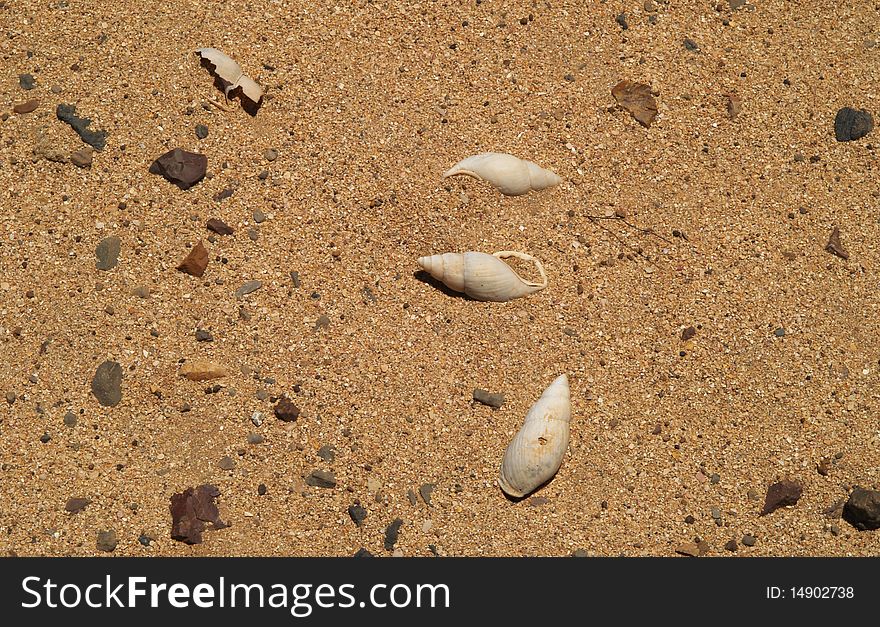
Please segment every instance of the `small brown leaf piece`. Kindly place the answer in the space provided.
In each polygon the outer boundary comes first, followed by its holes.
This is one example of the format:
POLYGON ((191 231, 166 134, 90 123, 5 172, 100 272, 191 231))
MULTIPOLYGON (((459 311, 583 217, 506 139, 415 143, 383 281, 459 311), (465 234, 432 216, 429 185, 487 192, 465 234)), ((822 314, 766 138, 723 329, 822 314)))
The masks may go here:
POLYGON ((225 377, 229 375, 228 369, 221 365, 205 360, 193 360, 183 364, 180 369, 180 375, 192 381, 202 381, 225 377))
POLYGON ((730 119, 736 118, 742 110, 742 100, 736 93, 729 93, 725 95, 727 99, 727 109, 730 119))
POLYGON ((205 271, 208 261, 208 252, 200 240, 193 248, 184 260, 177 267, 177 269, 192 276, 198 277, 202 277, 205 271))
POLYGON ((178 148, 176 148, 158 157, 150 166, 149 173, 161 175, 169 181, 173 183, 183 190, 187 190, 203 179, 206 173, 207 165, 207 157, 203 154, 189 152, 178 148))
POLYGON ((229 526, 220 519, 218 507, 213 500, 221 494, 216 486, 204 484, 195 488, 187 488, 184 492, 173 494, 171 498, 170 510, 173 522, 171 534, 172 539, 178 540, 190 544, 197 544, 202 542, 202 533, 206 527, 206 523, 210 523, 215 530, 229 526))
POLYGON ((825 247, 826 251, 839 257, 845 260, 849 258, 849 253, 843 249, 840 240, 840 233, 839 228, 835 226, 829 238, 829 240, 825 247))
POLYGON ((785 480, 774 484, 769 487, 767 493, 764 506, 760 514, 762 516, 769 514, 782 507, 795 505, 801 497, 803 492, 803 488, 799 483, 792 481, 785 480))
POLYGON ((658 112, 657 104, 653 96, 649 85, 623 80, 612 89, 612 94, 619 104, 632 114, 639 123, 646 128, 650 126, 658 112))

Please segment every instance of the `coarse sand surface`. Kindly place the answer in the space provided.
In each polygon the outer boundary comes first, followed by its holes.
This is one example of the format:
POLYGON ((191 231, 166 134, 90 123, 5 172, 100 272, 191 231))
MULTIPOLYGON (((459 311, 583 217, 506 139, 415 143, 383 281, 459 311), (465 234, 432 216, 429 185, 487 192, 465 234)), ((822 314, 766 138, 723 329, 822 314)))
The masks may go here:
POLYGON ((836 142, 833 121, 842 106, 880 114, 880 16, 875 2, 697 1, 250 1, 0 0, 0 529, 0 553, 7 555, 347 556, 363 547, 375 555, 458 556, 674 555, 684 545, 708 555, 877 555, 879 531, 859 531, 839 517, 842 504, 856 485, 875 490, 880 482, 880 299, 880 180, 877 175, 877 129, 856 141, 836 142), (571 443, 556 478, 519 503, 506 498, 496 483, 502 456, 532 403, 563 372, 571 379, 571 443), (420 273, 415 259, 440 252, 522 250, 543 262, 549 287, 508 303, 479 302, 456 295, 420 273), (560 186, 510 198, 483 181, 441 174, 468 155, 490 151, 511 153, 560 174, 560 186), (205 483, 217 486, 219 515, 230 527, 205 531, 202 544, 172 540, 171 495, 205 483), (267 91, 255 117, 220 91, 193 51, 204 46, 224 51, 267 91), (207 155, 207 176, 186 192, 148 170, 155 158, 177 147, 207 155), (651 85, 660 112, 647 129, 617 105, 610 90, 623 79, 651 85), (55 112, 68 103, 107 139, 87 168, 67 160, 86 145, 55 112), (100 405, 91 380, 106 361, 121 365, 121 401, 100 405), (768 487, 784 479, 804 487, 798 503, 759 517, 768 487), (208 359, 229 371, 223 378, 197 382, 179 376, 182 364, 208 359), (201 279, 175 269, 201 240, 209 256, 201 279), (121 240, 117 264, 97 270, 95 248, 110 236, 121 240), (500 409, 473 402, 474 387, 505 395, 500 409), (280 421, 272 410, 284 396, 300 410, 280 421), (824 250, 835 226, 847 259, 824 250), (395 548, 384 548, 386 527, 402 519, 395 548), (368 512, 358 528, 347 511, 356 501, 368 512), (235 231, 221 236, 205 227, 213 217, 235 231), (72 497, 91 501, 73 514, 64 508, 72 497), (729 93, 742 102, 738 116, 728 115, 729 93), (12 107, 36 99, 36 110, 17 114, 12 107))

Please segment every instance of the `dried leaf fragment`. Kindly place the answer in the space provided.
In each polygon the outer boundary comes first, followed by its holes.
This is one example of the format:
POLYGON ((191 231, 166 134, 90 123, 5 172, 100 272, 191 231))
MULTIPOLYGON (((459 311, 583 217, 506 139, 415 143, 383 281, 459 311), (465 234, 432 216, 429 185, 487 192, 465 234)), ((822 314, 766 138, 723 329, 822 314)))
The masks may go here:
POLYGON ((224 366, 205 360, 192 360, 183 364, 180 369, 180 375, 192 381, 202 381, 225 377, 229 375, 229 370, 224 366))
POLYGON ((208 253, 201 240, 193 248, 187 256, 177 267, 177 269, 192 276, 198 277, 202 277, 205 271, 208 261, 208 253))
POLYGON ((214 48, 199 48, 194 52, 204 61, 212 65, 214 74, 223 82, 226 99, 233 91, 240 88, 244 96, 256 105, 260 103, 264 93, 262 88, 252 79, 244 74, 239 64, 225 54, 214 48))
POLYGON ((825 247, 826 251, 839 257, 845 260, 849 258, 849 253, 843 249, 840 239, 840 233, 839 228, 835 226, 825 247))
POLYGON ((650 127, 658 112, 657 104, 653 96, 649 85, 623 80, 616 85, 611 92, 618 104, 630 112, 639 123, 646 128, 650 127))

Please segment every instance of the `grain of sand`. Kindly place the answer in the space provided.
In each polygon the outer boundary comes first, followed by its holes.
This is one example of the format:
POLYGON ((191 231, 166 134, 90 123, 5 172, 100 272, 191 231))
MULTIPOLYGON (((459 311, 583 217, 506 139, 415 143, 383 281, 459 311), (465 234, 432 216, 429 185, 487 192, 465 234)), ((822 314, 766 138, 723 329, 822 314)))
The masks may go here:
POLYGON ((674 555, 675 546, 705 539, 711 556, 725 554, 724 543, 751 533, 758 541, 737 555, 865 555, 877 553, 877 537, 821 514, 856 485, 876 488, 880 478, 878 426, 878 185, 874 134, 839 144, 832 133, 835 112, 846 105, 879 113, 878 12, 873 2, 823 3, 760 1, 733 11, 727 2, 631 2, 287 2, 133 2, 4 0, 0 5, 3 120, 0 126, 0 392, 16 397, 0 411, 0 551, 20 555, 93 555, 98 531, 116 530, 115 555, 350 555, 361 547, 384 556, 384 528, 402 518, 397 549, 406 555, 518 555, 674 555), (512 503, 496 487, 501 455, 532 402, 563 371, 571 376, 573 417, 570 449, 557 476, 531 499, 512 503), (551 285, 537 295, 503 304, 457 299, 415 276, 420 255, 451 251, 525 250, 545 262, 551 285), (565 180, 558 188, 512 199, 473 179, 441 179, 440 174, 464 156, 483 151, 509 152, 551 168, 565 180), (191 546, 171 540, 170 496, 206 481, 220 487, 220 516, 232 525, 191 546), (192 52, 211 45, 234 57, 269 94, 256 118, 224 99, 192 52), (57 103, 73 103, 108 139, 88 170, 32 157, 39 131, 67 155, 84 145, 54 114, 57 103), (207 154, 209 177, 185 193, 147 170, 154 158, 177 146, 207 154), (648 83, 658 95, 659 116, 647 130, 616 106, 609 90, 623 78, 648 83), (177 375, 181 360, 210 359, 234 370, 216 394, 177 375), (105 359, 123 366, 122 402, 102 408, 90 391, 91 376, 105 359), (800 503, 759 518, 766 486, 786 477, 805 485, 800 503), (209 265, 201 280, 174 270, 199 239, 209 248, 209 265), (111 234, 122 238, 118 266, 96 271, 94 247, 111 234), (294 423, 276 420, 271 399, 288 394, 303 412, 294 423), (473 387, 506 394, 500 410, 471 402, 473 387), (302 479, 316 469, 335 473, 336 488, 310 487, 302 479), (823 250, 832 227, 839 226, 848 261, 823 250), (208 242, 207 219, 219 218, 237 230, 208 242), (346 514, 356 500, 369 512, 360 528, 346 514), (405 495, 433 482, 431 506, 405 495), (37 97, 41 104, 33 113, 12 114, 12 106, 37 97), (726 93, 742 98, 742 113, 729 120, 726 93), (63 508, 72 496, 92 501, 75 515, 63 508), (239 300, 233 292, 252 279, 263 287, 239 300), (316 455, 326 444, 336 449, 332 463, 316 455), (30 92, 18 85, 26 72, 37 80, 30 92), (214 341, 196 342, 195 330, 209 330, 214 341), (614 18, 626 12, 627 31, 614 18))

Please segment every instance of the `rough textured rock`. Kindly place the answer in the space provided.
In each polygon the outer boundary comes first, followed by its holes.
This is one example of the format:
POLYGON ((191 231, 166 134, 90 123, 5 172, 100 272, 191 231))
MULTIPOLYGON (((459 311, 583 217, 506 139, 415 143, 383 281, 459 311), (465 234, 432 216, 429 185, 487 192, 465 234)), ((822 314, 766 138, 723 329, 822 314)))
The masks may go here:
POLYGON ((199 277, 203 276, 208 263, 208 251, 200 240, 177 267, 178 270, 186 273, 192 276, 199 277))
POLYGON ((188 488, 182 493, 173 494, 171 498, 170 510, 172 518, 171 538, 190 544, 202 543, 202 534, 208 523, 216 530, 229 526, 221 520, 215 500, 221 493, 215 485, 204 484, 194 488, 188 488))
POLYGON ((117 265, 121 247, 121 241, 119 237, 115 236, 110 236, 101 240, 97 246, 95 251, 96 261, 96 269, 101 270, 107 270, 111 269, 117 265))
POLYGON ((112 361, 104 361, 97 369, 91 384, 91 390, 94 395, 102 406, 109 407, 113 407, 119 404, 122 396, 121 389, 121 384, 123 371, 121 365, 112 361))
POLYGON ((843 509, 842 518, 861 531, 880 529, 880 491, 870 490, 855 486, 843 509))
POLYGON ((204 178, 207 168, 207 157, 203 154, 189 152, 178 148, 176 148, 158 157, 151 165, 148 172, 162 176, 183 190, 189 189, 204 178))
POLYGON ((79 117, 75 113, 77 108, 73 105, 59 104, 56 109, 56 114, 58 119, 70 125, 77 133, 83 141, 97 150, 103 150, 106 145, 106 131, 94 131, 88 129, 91 123, 91 119, 79 117))
POLYGON ((769 514, 782 507, 795 505, 801 497, 803 492, 803 488, 799 483, 792 481, 784 480, 771 485, 768 489, 763 508, 760 514, 762 516, 769 514))
POLYGON ((873 130, 873 119, 870 113, 866 111, 853 109, 854 108, 844 107, 837 112, 834 125, 835 137, 838 142, 851 141, 859 139, 865 136, 873 130))

